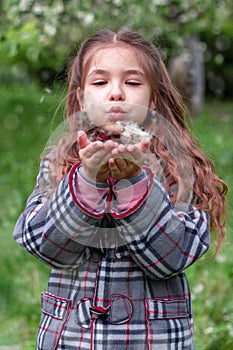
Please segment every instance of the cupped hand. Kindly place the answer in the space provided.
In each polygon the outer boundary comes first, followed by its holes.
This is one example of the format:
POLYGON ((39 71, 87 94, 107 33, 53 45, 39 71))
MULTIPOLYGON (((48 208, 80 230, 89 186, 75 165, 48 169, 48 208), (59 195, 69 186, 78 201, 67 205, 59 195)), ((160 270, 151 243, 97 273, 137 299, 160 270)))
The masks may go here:
POLYGON ((106 182, 110 175, 110 168, 108 163, 110 158, 112 157, 112 151, 119 146, 118 144, 110 140, 109 140, 104 143, 100 141, 96 141, 92 142, 88 139, 86 134, 83 130, 78 133, 79 155, 82 162, 82 169, 84 176, 88 177, 88 178, 97 182, 106 182))
POLYGON ((141 171, 141 168, 145 160, 145 155, 149 148, 149 141, 144 140, 139 143, 132 145, 125 145, 121 144, 116 147, 112 149, 112 156, 108 161, 110 172, 111 177, 116 180, 131 178, 138 175, 141 171))

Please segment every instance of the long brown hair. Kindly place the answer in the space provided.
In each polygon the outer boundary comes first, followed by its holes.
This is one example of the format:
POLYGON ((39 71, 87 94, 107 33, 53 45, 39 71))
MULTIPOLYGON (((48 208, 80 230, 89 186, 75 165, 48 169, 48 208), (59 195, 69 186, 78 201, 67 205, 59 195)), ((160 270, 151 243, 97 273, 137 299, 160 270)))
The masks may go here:
POLYGON ((196 207, 204 210, 210 214, 210 227, 216 243, 216 252, 218 251, 225 236, 226 202, 227 185, 216 175, 214 167, 211 161, 201 150, 196 140, 191 135, 186 124, 187 111, 183 105, 180 98, 171 81, 165 66, 157 49, 154 45, 143 38, 140 34, 130 31, 123 30, 116 33, 107 29, 98 32, 83 43, 70 68, 68 77, 69 85, 66 108, 66 116, 71 132, 59 142, 55 156, 51 163, 51 177, 55 187, 69 171, 72 165, 80 161, 76 139, 76 130, 81 127, 79 118, 80 106, 77 96, 77 89, 83 87, 88 64, 94 52, 101 48, 117 45, 122 45, 130 47, 135 51, 150 84, 152 93, 151 99, 156 103, 156 115, 163 116, 155 123, 151 122, 144 126, 155 134, 151 144, 151 150, 157 160, 158 158, 164 166, 164 175, 167 180, 165 184, 173 204, 179 199, 185 198, 184 194, 192 190, 192 197, 190 203, 196 207), (176 140, 182 140, 182 150, 178 150, 180 156, 172 157, 170 150, 176 154, 176 147, 180 148, 181 143, 173 142, 172 134, 176 134, 176 140), (161 131, 162 123, 164 129, 164 120, 166 125, 164 132, 172 128, 171 138, 166 138, 161 131), (192 174, 187 174, 187 161, 191 164, 192 174), (174 191, 174 185, 179 186, 179 191, 174 191))

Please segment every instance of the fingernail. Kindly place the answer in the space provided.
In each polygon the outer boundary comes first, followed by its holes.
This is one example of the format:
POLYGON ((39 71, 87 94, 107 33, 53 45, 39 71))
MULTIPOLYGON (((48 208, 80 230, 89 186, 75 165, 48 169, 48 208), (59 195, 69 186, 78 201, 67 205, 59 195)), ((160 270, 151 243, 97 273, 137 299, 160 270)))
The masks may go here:
POLYGON ((77 136, 78 138, 82 136, 84 133, 83 129, 82 131, 81 129, 79 132, 78 130, 77 136))

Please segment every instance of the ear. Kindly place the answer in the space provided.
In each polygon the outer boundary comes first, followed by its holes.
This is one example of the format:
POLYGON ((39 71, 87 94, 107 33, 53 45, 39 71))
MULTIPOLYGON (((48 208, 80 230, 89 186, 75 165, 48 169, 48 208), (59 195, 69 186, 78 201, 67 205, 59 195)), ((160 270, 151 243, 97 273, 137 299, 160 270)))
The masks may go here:
POLYGON ((80 110, 84 112, 85 111, 85 107, 83 103, 83 92, 79 86, 77 89, 77 98, 80 106, 80 110))

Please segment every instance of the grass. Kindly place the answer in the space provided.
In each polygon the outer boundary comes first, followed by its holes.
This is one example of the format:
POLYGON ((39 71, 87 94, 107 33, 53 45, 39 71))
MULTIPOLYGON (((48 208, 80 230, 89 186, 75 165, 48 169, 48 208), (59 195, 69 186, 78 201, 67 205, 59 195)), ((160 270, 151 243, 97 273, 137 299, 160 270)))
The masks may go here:
MULTIPOLYGON (((1 240, 1 252, 0 259, 1 267, 0 290, 0 345, 17 344, 24 350, 34 350, 36 333, 40 315, 40 292, 45 290, 49 272, 48 268, 32 256, 20 249, 12 239, 12 234, 15 222, 20 213, 24 209, 25 202, 33 187, 38 168, 40 155, 52 130, 62 121, 62 113, 58 113, 54 119, 54 114, 63 94, 60 88, 41 89, 33 85, 21 86, 0 87, 1 98, 0 119, 1 123, 0 136, 1 141, 0 146, 1 167, 0 180, 1 203, 0 210, 1 240)), ((193 296, 193 304, 195 320, 195 337, 197 350, 229 350, 233 348, 233 312, 232 291, 233 287, 232 240, 233 215, 231 210, 227 223, 227 237, 217 258, 212 262, 206 265, 198 263, 189 268, 187 272, 193 296)), ((194 119, 193 126, 193 133, 198 139, 202 147, 214 161, 218 174, 229 184, 229 192, 228 197, 229 203, 233 203, 233 127, 232 102, 207 102, 200 116, 194 119)))
POLYGON ((209 102, 205 106, 200 116, 194 121, 193 126, 194 134, 198 139, 203 149, 210 157, 213 161, 218 174, 228 185, 229 189, 228 195, 229 213, 226 227, 227 235, 220 252, 215 260, 206 265, 197 264, 188 269, 187 274, 190 281, 191 290, 193 294, 193 301, 195 320, 195 332, 196 346, 197 350, 229 350, 233 349, 233 304, 232 300, 233 276, 232 256, 233 252, 232 246, 233 244, 233 214, 230 205, 233 200, 233 107, 232 103, 209 102))
POLYGON ((33 85, 28 86, 18 86, 0 87, 1 101, 0 118, 1 122, 0 137, 1 141, 0 146, 1 167, 0 182, 1 201, 0 212, 1 238, 1 254, 0 258, 1 264, 0 293, 0 322, 1 326, 0 337, 0 345, 11 343, 21 344, 24 350, 35 349, 34 340, 36 333, 40 311, 40 292, 45 289, 49 272, 48 268, 39 262, 32 256, 20 249, 12 239, 12 234, 16 219, 24 207, 27 198, 33 188, 38 169, 40 155, 52 129, 51 121, 54 120, 53 127, 63 119, 60 113, 54 118, 54 114, 61 98, 62 91, 45 89, 40 89, 33 85))

